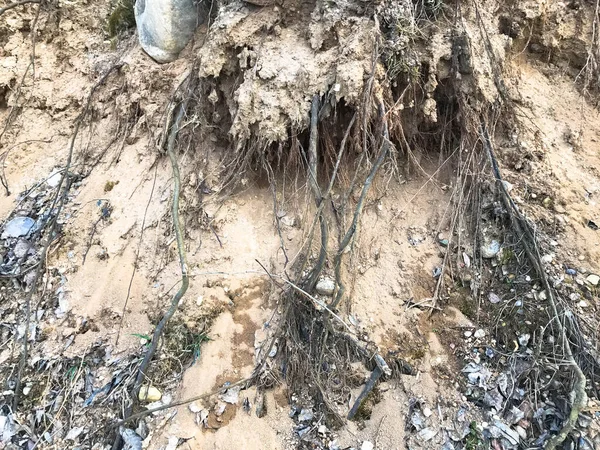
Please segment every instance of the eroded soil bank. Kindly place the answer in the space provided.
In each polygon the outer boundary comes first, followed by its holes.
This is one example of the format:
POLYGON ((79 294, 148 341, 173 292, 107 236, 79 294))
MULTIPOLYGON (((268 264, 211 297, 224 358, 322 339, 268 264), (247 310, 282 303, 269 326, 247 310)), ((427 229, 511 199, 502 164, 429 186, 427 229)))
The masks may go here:
POLYGON ((426 2, 406 0, 373 4, 359 2, 215 3, 191 43, 174 63, 159 65, 142 52, 130 27, 112 38, 106 29, 117 4, 109 1, 41 2, 20 5, 0 14, 0 178, 2 182, 0 256, 0 372, 4 383, 0 416, 3 448, 112 448, 117 434, 125 437, 125 448, 190 449, 400 448, 492 449, 541 448, 564 427, 575 404, 576 366, 584 373, 586 400, 561 448, 600 448, 597 337, 600 234, 600 120, 597 107, 598 8, 594 2, 426 2), (187 105, 174 145, 181 174, 180 211, 190 286, 167 327, 143 383, 149 397, 140 402, 132 397, 133 382, 154 330, 181 284, 181 270, 172 214, 175 176, 165 150, 179 105, 187 105), (348 414, 376 371, 379 356, 390 366, 349 421, 348 414), (136 413, 217 392, 118 426, 132 402, 136 413), (515 210, 524 216, 533 238, 515 228, 515 210), (253 378, 242 390, 236 381, 253 378))

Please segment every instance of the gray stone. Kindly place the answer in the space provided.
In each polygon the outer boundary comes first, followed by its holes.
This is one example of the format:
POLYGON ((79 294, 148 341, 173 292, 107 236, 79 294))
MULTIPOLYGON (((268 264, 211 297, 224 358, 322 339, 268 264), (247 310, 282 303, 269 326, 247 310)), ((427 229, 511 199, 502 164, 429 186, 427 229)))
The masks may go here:
POLYGON ((335 281, 329 278, 324 278, 320 280, 319 280, 316 286, 316 290, 318 294, 326 296, 332 296, 334 292, 335 288, 335 281))
POLYGON ((311 408, 305 408, 303 409, 302 409, 297 419, 301 422, 307 422, 311 421, 314 417, 314 414, 311 408))
POLYGON ((590 274, 586 279, 586 281, 590 284, 597 287, 600 282, 600 276, 599 276, 595 274, 590 274))
POLYGON ((139 42, 146 53, 159 63, 165 63, 175 60, 182 49, 186 46, 193 36, 199 21, 198 6, 194 0, 137 0, 135 6, 135 15, 137 26, 139 42))
POLYGON ((13 238, 27 235, 31 230, 35 224, 34 220, 28 217, 16 217, 7 223, 1 235, 1 239, 13 238))
POLYGON ((481 256, 486 259, 490 259, 495 257, 499 252, 500 252, 501 248, 499 241, 493 240, 488 244, 482 245, 481 250, 481 256))

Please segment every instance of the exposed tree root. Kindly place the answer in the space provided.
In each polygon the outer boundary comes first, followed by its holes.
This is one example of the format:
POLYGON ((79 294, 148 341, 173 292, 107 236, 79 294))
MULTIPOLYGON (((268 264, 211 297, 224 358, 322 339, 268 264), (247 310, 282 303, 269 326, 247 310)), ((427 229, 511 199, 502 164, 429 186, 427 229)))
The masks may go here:
POLYGON ((580 413, 587 403, 586 384, 586 377, 574 358, 563 320, 563 314, 559 312, 556 292, 549 282, 538 249, 536 240, 529 224, 519 211, 506 189, 502 179, 485 122, 481 120, 481 131, 484 147, 487 151, 495 178, 497 188, 502 198, 504 205, 510 216, 512 224, 517 234, 522 237, 522 242, 528 256, 548 296, 555 322, 558 329, 560 342, 564 349, 567 362, 575 374, 575 379, 571 394, 572 399, 571 411, 563 423, 560 431, 547 442, 546 449, 553 450, 562 444, 575 427, 580 413))

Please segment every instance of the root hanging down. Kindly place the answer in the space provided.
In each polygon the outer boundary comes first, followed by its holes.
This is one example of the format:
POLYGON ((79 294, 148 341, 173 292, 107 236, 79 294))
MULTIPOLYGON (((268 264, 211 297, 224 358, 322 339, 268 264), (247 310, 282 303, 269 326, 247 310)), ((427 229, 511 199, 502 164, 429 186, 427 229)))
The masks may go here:
POLYGON ((571 394, 572 402, 570 414, 565 420, 559 432, 549 440, 545 448, 551 450, 558 448, 575 428, 580 414, 587 404, 586 383, 586 377, 579 365, 575 360, 570 342, 568 338, 563 320, 564 315, 559 312, 556 290, 550 284, 541 259, 535 237, 528 222, 523 216, 510 196, 504 184, 494 152, 485 121, 481 119, 481 130, 483 145, 487 152, 496 182, 497 188, 501 195, 504 205, 510 216, 512 225, 516 233, 522 237, 522 241, 528 257, 531 262, 547 293, 553 315, 558 329, 560 342, 565 350, 565 354, 568 364, 573 370, 575 377, 571 394))
POLYGON ((286 383, 296 392, 309 389, 311 395, 321 403, 327 416, 335 423, 343 423, 346 417, 351 420, 382 376, 391 377, 399 373, 414 375, 414 371, 406 361, 398 360, 390 365, 372 343, 361 340, 337 312, 344 294, 341 270, 344 251, 355 238, 366 199, 373 182, 393 146, 390 142, 384 101, 379 99, 379 127, 381 131, 379 150, 371 168, 364 179, 350 225, 340 238, 333 261, 336 278, 337 293, 329 305, 312 294, 316 284, 327 262, 328 252, 327 216, 329 212, 325 204, 331 193, 333 185, 356 115, 352 117, 341 142, 333 172, 327 190, 322 192, 318 184, 317 163, 320 157, 319 151, 318 126, 319 98, 314 97, 311 108, 307 177, 316 207, 313 226, 309 234, 308 249, 313 235, 312 231, 318 220, 321 226, 321 237, 316 258, 312 267, 300 281, 296 282, 269 274, 275 283, 278 278, 285 283, 283 297, 287 306, 281 318, 281 333, 275 338, 284 343, 278 356, 286 383), (342 411, 350 392, 352 370, 350 364, 354 361, 362 361, 372 372, 369 380, 348 414, 342 411), (390 366, 400 368, 394 372, 390 366))

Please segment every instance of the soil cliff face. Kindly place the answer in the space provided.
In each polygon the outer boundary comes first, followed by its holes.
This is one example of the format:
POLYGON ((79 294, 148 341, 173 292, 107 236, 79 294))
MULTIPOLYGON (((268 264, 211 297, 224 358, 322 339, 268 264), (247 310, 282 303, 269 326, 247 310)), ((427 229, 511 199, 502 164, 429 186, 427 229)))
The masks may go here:
POLYGON ((557 445, 599 448, 597 319, 599 310, 600 234, 600 121, 596 104, 599 68, 598 5, 590 1, 458 2, 400 0, 393 2, 227 2, 202 5, 208 18, 176 61, 160 66, 142 51, 132 28, 112 38, 107 25, 127 2, 35 1, 0 10, 0 308, 1 440, 3 448, 141 448, 249 448, 506 449, 557 445), (133 392, 140 362, 150 347, 154 331, 181 285, 181 252, 185 253, 190 286, 158 341, 158 350, 142 378, 147 399, 133 392), (179 198, 179 222, 173 222, 173 198, 179 198), (175 228, 182 229, 184 245, 178 248, 175 228), (172 171, 171 154, 175 157, 181 176, 172 171), (142 413, 123 425, 118 419, 142 413))

